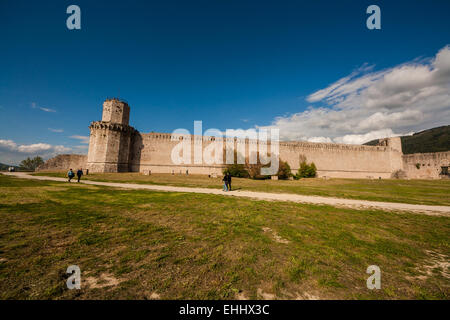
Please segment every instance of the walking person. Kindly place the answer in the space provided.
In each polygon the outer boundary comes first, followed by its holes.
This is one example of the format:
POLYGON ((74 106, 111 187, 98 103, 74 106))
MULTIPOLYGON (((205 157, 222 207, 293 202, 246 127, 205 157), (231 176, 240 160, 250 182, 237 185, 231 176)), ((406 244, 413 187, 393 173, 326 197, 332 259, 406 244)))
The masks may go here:
POLYGON ((78 180, 77 182, 79 183, 82 175, 83 175, 83 172, 81 167, 77 172, 77 176, 78 180))
POLYGON ((72 169, 69 170, 67 176, 68 174, 68 182, 71 182, 71 180, 75 175, 72 169))
POLYGON ((231 191, 231 178, 232 180, 231 174, 228 173, 227 175, 227 179, 226 182, 228 191, 231 191))
POLYGON ((225 173, 222 180, 223 182, 223 191, 226 191, 224 192, 228 191, 227 184, 227 177, 228 173, 225 173))

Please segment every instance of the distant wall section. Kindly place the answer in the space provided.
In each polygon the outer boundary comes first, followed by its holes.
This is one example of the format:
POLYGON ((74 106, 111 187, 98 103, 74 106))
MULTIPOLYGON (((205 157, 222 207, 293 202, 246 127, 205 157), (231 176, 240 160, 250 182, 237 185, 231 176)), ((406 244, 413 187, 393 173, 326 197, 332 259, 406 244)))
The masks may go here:
POLYGON ((403 155, 403 166, 405 173, 406 171, 407 178, 416 179, 430 179, 448 178, 443 173, 445 172, 445 168, 449 169, 450 163, 450 151, 445 152, 427 153, 422 153, 403 155))
POLYGON ((294 173, 298 170, 301 157, 305 157, 308 163, 314 162, 317 168, 317 173, 319 177, 352 178, 390 178, 393 172, 402 168, 402 157, 401 148, 399 151, 399 138, 380 139, 380 146, 374 146, 355 145, 320 143, 296 142, 280 142, 280 159, 288 162, 294 173))
POLYGON ((37 171, 60 171, 72 169, 76 170, 80 168, 86 169, 87 159, 87 155, 67 154, 62 154, 47 160, 44 164, 37 168, 37 171))

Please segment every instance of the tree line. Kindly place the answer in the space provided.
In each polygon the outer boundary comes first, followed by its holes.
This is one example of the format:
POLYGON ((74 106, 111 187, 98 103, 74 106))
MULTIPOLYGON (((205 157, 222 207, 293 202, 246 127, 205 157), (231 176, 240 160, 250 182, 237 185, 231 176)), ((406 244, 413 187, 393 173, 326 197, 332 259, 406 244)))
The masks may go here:
MULTIPOLYGON (((303 178, 311 178, 316 177, 317 169, 314 163, 315 162, 307 163, 305 156, 300 157, 299 164, 299 168, 296 174, 292 174, 292 171, 288 163, 280 159, 279 164, 278 171, 276 175, 280 180, 286 180, 292 177, 297 180, 303 178)), ((224 174, 228 173, 233 177, 256 179, 259 180, 266 179, 270 179, 272 176, 261 175, 261 168, 270 166, 268 165, 262 165, 258 155, 256 164, 251 164, 246 160, 245 164, 238 164, 236 163, 227 165, 226 169, 224 170, 224 174)), ((237 159, 236 155, 234 159, 237 159)))
POLYGON ((33 158, 27 157, 27 159, 21 161, 20 165, 19 166, 19 170, 34 171, 41 165, 44 164, 44 160, 39 156, 37 156, 33 158))

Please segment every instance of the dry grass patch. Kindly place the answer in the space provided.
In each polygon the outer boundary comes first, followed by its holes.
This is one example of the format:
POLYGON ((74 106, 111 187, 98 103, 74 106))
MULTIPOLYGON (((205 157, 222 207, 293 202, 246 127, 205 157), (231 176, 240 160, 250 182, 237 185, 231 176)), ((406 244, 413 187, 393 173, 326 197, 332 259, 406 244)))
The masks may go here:
POLYGON ((83 285, 88 285, 86 286, 90 289, 95 289, 109 287, 116 286, 120 284, 123 280, 120 280, 116 278, 112 275, 107 273, 101 273, 99 277, 89 276, 85 278, 83 278, 83 285))

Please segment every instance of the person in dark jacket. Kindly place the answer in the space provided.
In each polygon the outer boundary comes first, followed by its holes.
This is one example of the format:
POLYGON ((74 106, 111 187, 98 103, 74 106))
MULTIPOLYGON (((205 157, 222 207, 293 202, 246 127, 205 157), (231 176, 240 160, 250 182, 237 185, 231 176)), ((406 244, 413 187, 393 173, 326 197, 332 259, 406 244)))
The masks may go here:
POLYGON ((232 180, 231 174, 228 173, 227 175, 227 179, 226 182, 228 191, 231 191, 231 178, 232 180))
POLYGON ((226 191, 224 192, 228 191, 227 182, 227 177, 228 173, 225 173, 222 180, 223 182, 223 191, 226 191))
POLYGON ((68 182, 71 182, 71 180, 75 175, 72 169, 69 170, 67 176, 68 174, 68 182))
POLYGON ((80 168, 77 172, 78 183, 79 182, 80 182, 81 177, 83 174, 82 168, 81 170, 80 168))

